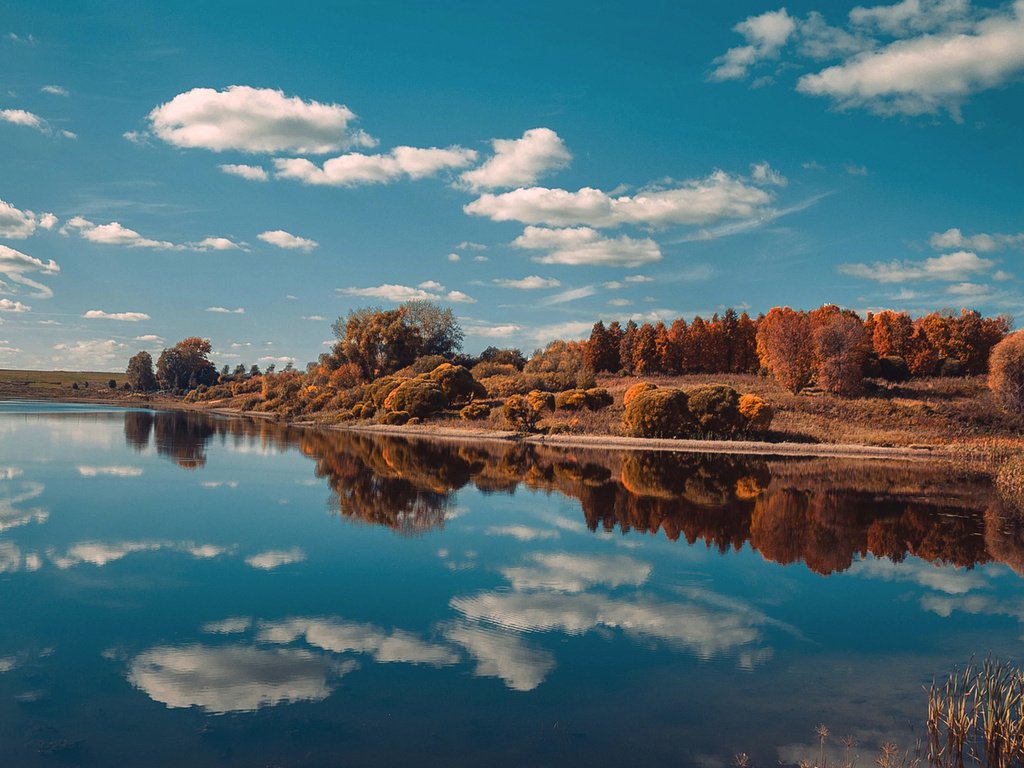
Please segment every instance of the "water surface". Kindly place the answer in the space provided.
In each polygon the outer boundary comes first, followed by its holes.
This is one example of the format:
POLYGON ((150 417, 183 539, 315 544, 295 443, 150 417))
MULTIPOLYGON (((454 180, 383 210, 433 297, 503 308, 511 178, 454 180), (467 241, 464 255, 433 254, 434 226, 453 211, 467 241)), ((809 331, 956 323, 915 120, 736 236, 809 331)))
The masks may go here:
POLYGON ((925 682, 974 654, 1020 658, 1023 612, 1024 533, 982 478, 924 465, 557 450, 534 446, 446 444, 287 428, 270 423, 198 415, 15 403, 0 405, 0 756, 7 765, 588 765, 726 765, 742 750, 763 766, 817 756, 813 728, 819 721, 869 747, 888 739, 909 746, 922 734, 925 682))

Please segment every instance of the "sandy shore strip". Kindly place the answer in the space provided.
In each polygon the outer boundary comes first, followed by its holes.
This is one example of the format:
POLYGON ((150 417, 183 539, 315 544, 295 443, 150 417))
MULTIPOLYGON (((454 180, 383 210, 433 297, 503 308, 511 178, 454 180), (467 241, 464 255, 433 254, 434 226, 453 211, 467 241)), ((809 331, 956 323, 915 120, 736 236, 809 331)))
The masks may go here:
MULTIPOLYGON (((429 426, 357 425, 336 424, 327 428, 343 431, 425 439, 437 439, 466 442, 494 441, 513 442, 568 448, 583 448, 599 450, 649 450, 675 452, 798 457, 819 458, 823 457, 912 461, 917 460, 951 460, 953 456, 942 448, 928 445, 895 447, 837 444, 680 439, 643 438, 609 435, 527 435, 506 431, 433 427, 429 426)), ((295 426, 324 426, 311 423, 300 423, 295 426)))

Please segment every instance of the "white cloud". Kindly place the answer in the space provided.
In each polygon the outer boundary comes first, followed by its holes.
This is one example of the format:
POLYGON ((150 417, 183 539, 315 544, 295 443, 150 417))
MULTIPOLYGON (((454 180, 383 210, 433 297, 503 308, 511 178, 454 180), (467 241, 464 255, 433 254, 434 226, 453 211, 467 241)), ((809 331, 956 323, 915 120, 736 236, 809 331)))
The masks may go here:
POLYGON ((208 712, 217 714, 254 711, 262 707, 301 701, 321 701, 332 693, 327 676, 340 674, 347 670, 324 657, 301 649, 261 649, 239 645, 209 647, 197 644, 185 646, 163 646, 150 649, 131 659, 127 676, 130 683, 153 699, 171 708, 199 707, 208 712))
POLYGON ((552 341, 558 339, 565 340, 580 339, 588 336, 593 326, 593 319, 584 321, 569 321, 533 328, 531 332, 531 337, 537 345, 543 346, 552 341))
POLYGON ((598 189, 585 187, 575 192, 541 187, 520 188, 501 194, 486 193, 463 207, 466 213, 488 217, 495 221, 517 221, 527 224, 545 224, 556 226, 583 224, 595 227, 613 227, 628 224, 656 227, 675 225, 699 225, 730 218, 750 218, 761 213, 772 198, 767 191, 721 171, 716 171, 705 178, 686 181, 673 188, 642 191, 634 195, 612 196, 598 189))
POLYGON ((869 7, 855 7, 849 13, 850 22, 856 26, 867 27, 889 35, 900 36, 915 32, 926 32, 945 27, 952 22, 965 19, 969 8, 969 0, 904 0, 895 4, 869 7))
POLYGON ((883 262, 842 264, 836 269, 843 274, 872 280, 882 283, 894 283, 921 280, 935 280, 951 282, 963 281, 969 277, 989 271, 995 265, 994 261, 982 258, 970 251, 960 251, 918 261, 911 260, 883 262))
POLYGON ((478 251, 487 250, 487 246, 483 244, 471 241, 462 241, 456 246, 456 250, 469 250, 478 251))
POLYGON ((379 183, 388 183, 404 177, 415 180, 435 175, 443 171, 464 168, 476 159, 476 151, 455 146, 444 148, 420 148, 401 146, 386 154, 367 155, 359 153, 350 153, 326 160, 322 167, 304 158, 275 158, 276 177, 297 180, 309 185, 344 186, 379 183))
POLYGON ((263 167, 244 164, 222 164, 218 166, 221 171, 227 174, 238 176, 247 180, 254 181, 264 182, 268 180, 269 176, 267 172, 263 167))
POLYGON ((286 550, 270 550, 250 556, 245 559, 246 564, 258 569, 267 570, 271 570, 285 565, 302 562, 307 558, 305 554, 299 547, 294 547, 286 550))
POLYGON ((519 635, 489 628, 459 625, 448 628, 445 634, 448 639, 464 647, 478 662, 473 676, 500 678, 510 689, 524 692, 533 690, 539 686, 556 666, 553 655, 545 650, 528 646, 519 635))
POLYGON ((788 180, 778 171, 770 166, 767 161, 751 164, 751 178, 757 183, 774 185, 783 187, 788 185, 788 180))
POLYGON ((545 298, 542 303, 546 305, 553 305, 565 303, 588 297, 594 295, 597 291, 596 287, 588 285, 573 289, 569 289, 552 295, 545 298))
POLYGON ((748 650, 760 642, 767 618, 753 607, 722 599, 714 594, 695 589, 686 591, 684 602, 668 602, 639 594, 621 598, 586 592, 484 592, 471 597, 458 597, 449 601, 452 607, 471 621, 490 624, 520 631, 560 631, 572 635, 579 635, 602 627, 620 629, 625 634, 646 640, 659 640, 674 648, 690 651, 705 659, 748 650))
POLYGON ((199 251, 216 251, 239 250, 248 250, 244 244, 237 243, 228 238, 220 237, 207 237, 200 241, 190 244, 191 249, 199 251))
POLYGON ((85 312, 82 317, 85 319, 99 319, 114 320, 132 322, 137 322, 152 319, 148 314, 139 312, 121 312, 109 313, 102 310, 93 309, 85 312))
POLYGON ((965 299, 974 299, 976 300, 991 294, 991 289, 987 286, 969 282, 962 282, 950 286, 946 288, 946 293, 950 295, 965 299))
POLYGON ((252 620, 247 617, 232 617, 218 621, 209 622, 203 625, 201 631, 210 634, 233 634, 247 631, 252 625, 252 620))
POLYGON ((319 322, 326 321, 327 318, 325 316, 317 315, 311 315, 307 316, 302 316, 301 319, 309 321, 317 321, 319 322))
POLYGON ((13 124, 37 129, 45 132, 47 128, 47 124, 45 120, 33 113, 24 110, 16 109, 2 109, 0 112, 0 121, 7 122, 13 124))
POLYGON ((535 261, 547 264, 618 266, 635 267, 659 261, 663 258, 660 249, 655 241, 649 238, 638 239, 623 235, 616 238, 609 238, 588 227, 553 229, 529 226, 511 244, 517 248, 546 252, 542 255, 534 257, 535 261))
POLYGON ((48 276, 54 275, 60 272, 60 267, 52 259, 45 262, 3 245, 0 245, 0 274, 17 284, 33 289, 34 293, 28 294, 34 298, 46 299, 52 297, 53 293, 50 288, 26 276, 35 273, 48 276))
POLYGON ((207 312, 223 314, 245 314, 245 309, 241 307, 231 309, 219 306, 207 307, 205 311, 207 312))
MULTIPOLYGON (((341 294, 380 299, 396 303, 401 303, 414 300, 447 301, 454 303, 476 303, 475 299, 460 291, 454 290, 445 293, 435 292, 419 287, 414 287, 397 284, 383 284, 378 286, 363 288, 350 287, 337 289, 341 294)), ((438 285, 438 290, 443 291, 445 287, 438 285)))
POLYGON ((163 337, 153 334, 148 334, 144 335, 141 335, 134 338, 133 341, 145 342, 154 343, 163 343, 164 341, 163 337))
POLYGON ((648 564, 623 555, 613 556, 595 556, 573 555, 566 553, 536 553, 529 556, 530 565, 503 568, 501 572, 516 590, 542 589, 563 592, 581 592, 593 586, 600 585, 610 588, 625 586, 639 587, 648 580, 653 568, 648 564))
POLYGON ((523 290, 545 289, 559 287, 561 284, 559 280, 552 278, 545 278, 535 275, 531 275, 518 279, 497 278, 492 281, 500 287, 523 290))
POLYGON ((129 346, 113 339, 105 340, 82 340, 71 343, 64 342, 54 345, 53 349, 60 354, 54 357, 54 362, 60 366, 69 365, 82 367, 76 368, 71 368, 67 370, 96 370, 108 366, 116 360, 120 362, 129 346))
MULTIPOLYGON (((0 532, 32 523, 45 523, 49 517, 49 511, 43 507, 20 508, 21 505, 44 494, 45 486, 41 483, 27 482, 22 484, 18 492, 8 491, 0 500, 0 532)), ((13 479, 16 475, 5 474, 6 479, 13 479)))
POLYGON ((621 298, 616 298, 608 301, 607 304, 610 306, 621 307, 630 306, 633 302, 627 299, 621 298))
POLYGON ((546 172, 566 167, 572 158, 563 141, 554 130, 546 128, 527 129, 520 139, 495 139, 491 141, 495 154, 477 168, 461 174, 461 181, 472 190, 522 186, 534 184, 546 172))
POLYGON ((1008 248, 1024 247, 1024 233, 1014 234, 989 234, 981 233, 967 237, 957 228, 951 228, 941 233, 933 233, 928 240, 931 247, 937 250, 966 249, 978 252, 992 252, 1008 248))
POLYGON ((796 89, 805 94, 830 97, 842 108, 863 107, 880 114, 934 114, 944 108, 955 120, 960 120, 960 109, 964 101, 974 93, 1001 85, 1024 70, 1024 4, 1018 0, 1009 14, 996 13, 980 20, 967 31, 955 29, 895 41, 879 49, 860 53, 838 65, 800 77, 796 89))
POLYGON ((308 253, 320 245, 314 240, 294 235, 283 230, 273 230, 261 233, 257 236, 260 240, 283 249, 296 250, 301 250, 308 253))
POLYGON ((26 305, 21 302, 4 298, 0 300, 0 312, 23 313, 31 311, 31 307, 26 305))
POLYGON ((76 467, 81 477, 87 477, 109 476, 116 477, 137 477, 142 475, 144 471, 141 467, 115 465, 109 466, 83 466, 76 467))
POLYGON ((463 325, 463 329, 468 336, 486 338, 505 338, 523 329, 522 326, 513 323, 499 324, 493 324, 474 323, 463 325))
POLYGON ((258 639, 262 642, 285 645, 302 638, 310 645, 334 653, 356 652, 370 654, 378 663, 399 663, 422 664, 438 667, 456 664, 460 657, 449 647, 424 641, 409 632, 399 629, 385 630, 370 624, 343 621, 337 619, 295 618, 277 622, 264 622, 259 625, 258 639))
POLYGON ((147 238, 115 221, 106 224, 98 225, 80 216, 75 216, 68 220, 60 230, 61 234, 70 234, 76 231, 83 239, 97 244, 165 250, 179 250, 183 247, 167 241, 160 241, 147 238))
POLYGON ((461 256, 457 253, 451 252, 447 256, 448 261, 453 262, 457 262, 461 261, 461 256))
POLYGON ((773 11, 750 17, 734 26, 733 31, 740 33, 747 40, 747 45, 732 48, 712 62, 717 65, 710 76, 712 80, 721 80, 740 79, 746 77, 751 66, 761 60, 778 57, 780 50, 787 42, 796 29, 796 21, 783 8, 777 11, 773 11))
POLYGON ((254 153, 288 152, 322 154, 341 150, 351 146, 373 146, 375 141, 361 131, 353 131, 349 124, 357 118, 351 110, 341 104, 328 104, 287 96, 280 90, 235 85, 220 91, 208 88, 197 88, 177 95, 172 100, 153 109, 148 117, 153 133, 166 142, 178 147, 210 149, 214 151, 235 150, 254 153))
POLYGON ((65 88, 61 86, 52 84, 41 86, 40 91, 52 95, 63 96, 65 97, 70 95, 69 91, 65 88))
POLYGON ((988 581, 982 573, 965 569, 951 567, 947 564, 939 565, 922 561, 909 560, 901 563, 894 563, 885 559, 870 558, 854 561, 849 570, 848 574, 887 581, 909 581, 931 589, 954 595, 962 595, 988 586, 988 581))
POLYGON ((508 536, 524 542, 549 539, 555 539, 559 537, 559 532, 551 529, 536 528, 523 525, 509 525, 505 526, 493 526, 488 528, 485 533, 489 536, 508 536))
POLYGON ((38 216, 29 210, 21 210, 0 199, 0 237, 15 239, 24 239, 33 235, 38 227, 45 229, 50 229, 56 224, 57 218, 51 213, 44 213, 38 216))
POLYGON ((632 275, 628 275, 624 278, 625 282, 630 283, 647 283, 654 282, 654 278, 641 274, 634 274, 632 275))

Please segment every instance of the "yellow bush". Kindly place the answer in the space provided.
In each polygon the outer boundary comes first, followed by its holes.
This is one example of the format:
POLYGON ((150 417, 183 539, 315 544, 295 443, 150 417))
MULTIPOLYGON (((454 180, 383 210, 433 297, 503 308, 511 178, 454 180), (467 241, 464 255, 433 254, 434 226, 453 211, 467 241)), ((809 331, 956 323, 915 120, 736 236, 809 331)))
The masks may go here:
POLYGON ((461 419, 467 421, 479 420, 487 418, 490 414, 491 407, 482 403, 470 403, 462 408, 459 413, 461 419))
POLYGON ((628 406, 636 397, 645 392, 652 391, 658 388, 657 385, 650 382, 640 382, 633 385, 626 390, 623 397, 623 405, 628 406))
POLYGON ((556 406, 556 397, 551 393, 538 390, 531 390, 527 395, 527 397, 533 407, 538 411, 548 410, 549 411, 554 411, 556 406))
POLYGON ((747 394, 739 398, 739 412, 746 422, 746 431, 760 432, 767 431, 770 426, 775 412, 766 401, 757 395, 747 394))
POLYGON ((628 434, 640 437, 669 438, 681 438, 690 436, 695 428, 688 408, 688 397, 681 389, 658 389, 643 393, 632 400, 623 415, 623 425, 628 434))

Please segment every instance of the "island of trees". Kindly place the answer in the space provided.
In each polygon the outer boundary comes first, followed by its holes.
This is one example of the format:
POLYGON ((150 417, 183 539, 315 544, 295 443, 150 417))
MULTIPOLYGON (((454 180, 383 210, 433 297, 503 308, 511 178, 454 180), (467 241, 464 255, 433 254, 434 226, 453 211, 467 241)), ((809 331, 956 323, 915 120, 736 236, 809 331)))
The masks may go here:
POLYGON ((355 310, 332 325, 337 342, 306 369, 213 366, 210 341, 194 336, 162 351, 154 364, 151 354, 142 351, 129 361, 126 386, 134 393, 158 392, 193 403, 269 414, 294 420, 402 425, 432 421, 524 432, 583 432, 658 437, 746 437, 839 441, 838 428, 853 428, 852 442, 900 444, 955 437, 983 437, 1019 431, 1024 403, 1024 334, 1012 334, 1009 317, 984 317, 974 310, 935 312, 915 318, 894 310, 865 315, 829 304, 807 312, 779 306, 756 318, 730 309, 709 318, 677 319, 670 323, 596 322, 586 341, 554 341, 527 357, 520 349, 489 347, 476 357, 462 353, 463 333, 450 308, 414 300, 392 309, 369 307, 355 310))

